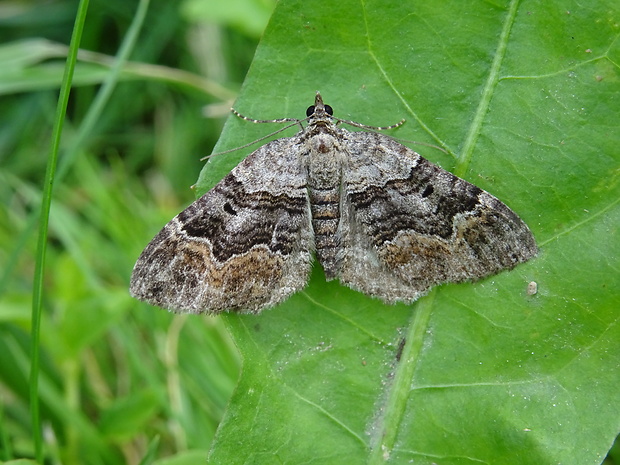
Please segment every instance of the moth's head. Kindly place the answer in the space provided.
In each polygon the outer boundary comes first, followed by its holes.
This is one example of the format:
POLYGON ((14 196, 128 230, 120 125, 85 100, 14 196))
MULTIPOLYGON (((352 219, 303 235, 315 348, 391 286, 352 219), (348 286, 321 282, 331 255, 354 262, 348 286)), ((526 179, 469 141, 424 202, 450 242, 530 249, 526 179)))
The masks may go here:
POLYGON ((323 103, 323 100, 319 92, 317 91, 315 99, 315 104, 307 108, 306 115, 309 119, 311 117, 320 118, 330 117, 333 115, 333 111, 332 107, 323 103))

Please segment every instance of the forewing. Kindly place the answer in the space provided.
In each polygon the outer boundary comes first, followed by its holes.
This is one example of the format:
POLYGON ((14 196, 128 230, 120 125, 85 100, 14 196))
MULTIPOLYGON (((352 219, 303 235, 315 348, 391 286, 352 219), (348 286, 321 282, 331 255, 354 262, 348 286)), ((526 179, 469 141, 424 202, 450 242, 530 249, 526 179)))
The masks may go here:
POLYGON ((343 210, 347 210, 348 233, 340 279, 352 287, 390 302, 398 300, 414 301, 436 284, 478 279, 511 267, 532 257, 538 252, 532 233, 522 220, 504 204, 490 194, 431 163, 413 151, 384 135, 365 132, 356 132, 349 135, 350 162, 343 174, 343 187, 346 194, 343 201, 343 210))
POLYGON ((256 312, 279 303, 306 285, 310 269, 313 244, 310 221, 305 169, 292 138, 283 138, 265 145, 250 155, 210 191, 198 199, 166 225, 148 245, 139 257, 132 274, 130 292, 136 298, 164 308, 195 313, 216 313, 226 310, 245 312, 256 312))

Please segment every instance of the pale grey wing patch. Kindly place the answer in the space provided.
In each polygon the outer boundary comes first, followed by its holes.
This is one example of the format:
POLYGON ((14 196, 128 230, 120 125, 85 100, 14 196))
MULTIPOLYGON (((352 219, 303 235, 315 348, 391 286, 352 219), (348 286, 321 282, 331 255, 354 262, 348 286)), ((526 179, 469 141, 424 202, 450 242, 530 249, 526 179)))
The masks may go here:
POLYGON ((534 239, 526 224, 509 208, 490 194, 429 162, 414 152, 386 136, 379 134, 358 132, 349 134, 348 143, 350 162, 343 174, 343 210, 346 210, 348 231, 343 262, 339 279, 354 288, 389 302, 398 300, 413 301, 428 291, 430 287, 441 283, 480 279, 530 259, 538 252, 534 239))
POLYGON ((305 168, 293 146, 295 138, 285 138, 269 143, 250 155, 210 191, 197 200, 166 225, 144 250, 135 265, 129 290, 134 297, 165 308, 196 313, 218 313, 222 311, 256 312, 279 303, 306 285, 311 266, 313 246, 305 168))

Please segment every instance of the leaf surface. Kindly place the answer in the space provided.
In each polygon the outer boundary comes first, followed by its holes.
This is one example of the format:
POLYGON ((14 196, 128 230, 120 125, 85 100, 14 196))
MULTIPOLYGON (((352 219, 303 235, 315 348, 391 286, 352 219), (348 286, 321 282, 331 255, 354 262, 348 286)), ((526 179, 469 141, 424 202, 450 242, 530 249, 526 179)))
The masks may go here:
MULTIPOLYGON (((542 251, 535 260, 479 282, 439 286, 414 304, 389 306, 333 282, 326 283, 318 264, 306 290, 261 315, 224 315, 244 360, 242 375, 211 450, 210 463, 243 464, 305 463, 526 464, 599 464, 620 430, 620 341, 619 316, 620 128, 620 6, 615 1, 573 2, 422 2, 280 1, 267 29, 236 106, 241 113, 259 119, 304 116, 318 89, 338 117, 384 127, 406 117, 406 125, 389 134, 445 149, 407 143, 425 157, 495 195, 517 212, 531 228, 542 251), (539 286, 535 296, 525 293, 530 280, 539 286)), ((231 118, 226 126, 217 152, 239 146, 278 129, 231 118)), ((251 150, 211 158, 200 177, 199 192, 211 187, 251 150)), ((274 137, 291 136, 298 129, 292 128, 274 137)))

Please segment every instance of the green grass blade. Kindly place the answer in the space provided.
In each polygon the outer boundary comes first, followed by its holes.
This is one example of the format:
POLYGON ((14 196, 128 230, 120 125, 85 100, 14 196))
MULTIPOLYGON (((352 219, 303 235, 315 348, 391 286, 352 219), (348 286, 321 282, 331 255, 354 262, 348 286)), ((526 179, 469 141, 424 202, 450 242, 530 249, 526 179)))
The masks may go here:
POLYGON ((87 113, 76 137, 61 162, 58 172, 58 176, 63 177, 72 165, 78 153, 81 146, 91 133, 118 83, 119 78, 128 59, 131 53, 135 48, 136 42, 143 25, 144 21, 151 0, 141 0, 139 4, 130 26, 112 66, 87 113))
POLYGON ((43 456, 38 391, 38 380, 40 364, 39 354, 40 332, 43 291, 43 282, 47 244, 48 229, 53 187, 64 120, 71 88, 72 77, 74 73, 78 50, 84 27, 89 0, 81 0, 78 8, 59 97, 52 136, 52 142, 45 175, 43 193, 41 205, 35 270, 33 285, 31 331, 32 339, 30 385, 30 395, 31 415, 36 458, 39 463, 43 463, 43 456))

